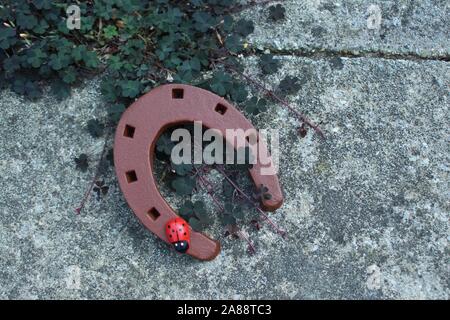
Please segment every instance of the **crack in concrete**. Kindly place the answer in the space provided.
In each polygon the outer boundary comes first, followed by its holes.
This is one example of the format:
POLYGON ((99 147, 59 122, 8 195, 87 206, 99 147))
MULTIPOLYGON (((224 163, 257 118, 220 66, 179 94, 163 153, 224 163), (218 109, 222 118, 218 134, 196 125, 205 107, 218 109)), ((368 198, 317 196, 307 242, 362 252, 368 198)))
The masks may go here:
POLYGON ((267 47, 264 49, 258 49, 253 53, 248 54, 244 56, 260 55, 268 50, 273 56, 289 56, 304 57, 314 59, 350 58, 375 58, 393 60, 425 61, 439 61, 450 62, 450 55, 421 56, 421 55, 414 53, 391 53, 380 51, 367 50, 363 51, 341 50, 336 50, 319 48, 313 49, 286 49, 286 50, 267 47))

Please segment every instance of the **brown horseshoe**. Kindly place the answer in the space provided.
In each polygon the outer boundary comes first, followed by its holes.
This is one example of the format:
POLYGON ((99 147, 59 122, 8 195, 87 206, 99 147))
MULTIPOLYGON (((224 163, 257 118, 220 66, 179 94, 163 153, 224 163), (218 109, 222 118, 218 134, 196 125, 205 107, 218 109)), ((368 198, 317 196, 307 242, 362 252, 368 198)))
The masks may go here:
MULTIPOLYGON (((166 242, 165 228, 166 222, 178 216, 160 194, 153 172, 153 162, 156 142, 160 135, 169 127, 181 123, 201 121, 205 127, 218 129, 225 138, 225 129, 254 129, 250 122, 234 107, 224 99, 206 90, 187 85, 173 84, 167 84, 154 89, 137 100, 125 111, 120 120, 115 134, 114 151, 115 168, 120 187, 129 205, 144 226, 166 242)), ((260 175, 261 166, 258 160, 250 171, 253 182, 258 186, 262 184, 268 187, 272 199, 264 199, 262 204, 266 210, 273 211, 281 206, 283 198, 277 175, 260 175)), ((191 246, 186 253, 200 260, 213 260, 220 251, 220 243, 201 233, 192 231, 191 236, 191 246)), ((256 143, 267 153, 267 147, 262 140, 256 143)))

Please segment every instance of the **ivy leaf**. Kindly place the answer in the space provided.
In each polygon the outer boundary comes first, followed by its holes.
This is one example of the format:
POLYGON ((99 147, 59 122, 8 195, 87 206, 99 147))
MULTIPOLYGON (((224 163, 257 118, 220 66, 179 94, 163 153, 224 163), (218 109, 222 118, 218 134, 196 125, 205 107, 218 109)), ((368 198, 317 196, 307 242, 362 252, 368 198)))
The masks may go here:
POLYGON ((117 122, 120 118, 122 114, 125 110, 125 105, 120 103, 116 103, 118 104, 114 104, 108 109, 108 113, 111 118, 114 122, 117 122))
POLYGON ((109 25, 102 29, 105 38, 109 40, 119 35, 116 27, 112 25, 109 25))
POLYGON ((117 98, 117 92, 116 87, 114 81, 110 80, 105 80, 101 82, 100 90, 101 92, 104 100, 108 102, 115 102, 117 98))
POLYGON ((75 82, 77 77, 77 73, 74 67, 72 66, 69 67, 61 71, 62 78, 65 83, 70 84, 75 82))
POLYGON ((264 74, 272 74, 276 72, 278 70, 279 66, 279 62, 275 59, 274 59, 273 55, 269 54, 264 54, 260 59, 260 66, 264 74))
POLYGON ((21 13, 20 12, 17 16, 16 21, 17 25, 22 29, 33 29, 38 23, 38 21, 36 17, 35 16, 21 13))
POLYGON ((252 33, 254 30, 254 25, 253 21, 243 19, 237 22, 236 25, 235 31, 239 34, 245 37, 252 33))
POLYGON ((224 207, 225 212, 230 215, 234 217, 236 219, 242 219, 245 217, 244 212, 242 208, 242 206, 237 205, 233 205, 233 203, 229 202, 227 202, 224 207))
POLYGON ((233 195, 235 190, 234 188, 228 181, 224 180, 223 179, 222 186, 222 191, 225 198, 231 198, 233 195))
POLYGON ((236 220, 235 217, 230 214, 224 214, 223 216, 222 214, 221 221, 224 226, 232 225, 234 225, 236 224, 236 220))
POLYGON ((145 77, 148 73, 150 69, 150 68, 147 64, 144 64, 140 65, 136 72, 136 75, 139 77, 145 77))
POLYGON ((194 230, 198 232, 203 230, 205 226, 204 225, 201 221, 196 218, 193 217, 189 219, 189 224, 194 230))
POLYGON ((51 54, 50 57, 49 65, 52 69, 57 71, 67 67, 70 63, 71 57, 64 52, 60 52, 57 54, 51 54))
POLYGON ((33 0, 32 2, 35 7, 40 10, 44 9, 46 10, 51 9, 51 1, 49 0, 33 0))
POLYGON ((86 34, 88 34, 93 28, 94 23, 98 20, 97 19, 95 16, 88 16, 82 15, 80 18, 81 21, 80 22, 81 27, 80 31, 86 34))
POLYGON ((4 27, 0 26, 0 48, 5 50, 9 48, 14 45, 17 41, 16 34, 16 30, 12 28, 4 27))
POLYGON ((72 52, 72 56, 75 61, 78 62, 82 61, 87 51, 87 49, 85 45, 80 45, 74 48, 73 48, 72 52))
POLYGON ((91 51, 89 51, 85 45, 79 45, 72 49, 71 50, 71 56, 74 60, 76 62, 83 62, 86 67, 91 68, 93 69, 98 67, 99 63, 98 57, 97 56, 95 52, 91 51))
POLYGON ((242 51, 244 47, 242 41, 241 37, 237 35, 233 34, 233 35, 228 36, 225 41, 225 47, 232 52, 238 53, 242 51))
POLYGON ((145 43, 140 39, 130 39, 126 44, 121 50, 125 55, 129 55, 130 56, 135 54, 139 52, 143 49, 145 48, 145 43))
POLYGON ((231 32, 232 30, 233 25, 234 21, 233 17, 230 15, 226 15, 223 20, 223 24, 222 26, 224 31, 227 32, 231 32))
POLYGON ((48 29, 49 25, 46 20, 43 19, 39 21, 38 25, 33 28, 33 31, 38 34, 44 34, 47 29, 48 29))
POLYGON ((115 71, 119 71, 122 67, 124 64, 121 60, 119 56, 110 56, 108 60, 108 66, 111 70, 115 71))
POLYGON ((98 1, 94 2, 94 7, 93 7, 95 15, 104 19, 107 20, 111 19, 113 11, 112 8, 112 4, 105 1, 98 1))
POLYGON ((84 154, 80 154, 78 157, 74 158, 74 160, 76 164, 76 169, 82 171, 82 172, 86 172, 89 166, 88 159, 87 155, 83 153, 84 154))
POLYGON ((271 6, 268 8, 269 12, 269 17, 268 15, 269 20, 276 21, 277 21, 281 20, 285 18, 285 8, 280 4, 278 4, 276 5, 271 6))
POLYGON ((42 93, 42 91, 36 82, 22 78, 19 78, 14 81, 12 88, 13 91, 20 94, 25 95, 31 99, 35 99, 41 97, 42 93))
POLYGON ((204 203, 201 201, 196 201, 193 205, 194 212, 198 215, 202 216, 206 214, 206 209, 204 203))
POLYGON ((278 87, 279 92, 284 95, 289 95, 297 93, 300 90, 301 86, 300 82, 298 77, 286 76, 280 83, 278 87))
POLYGON ((182 80, 182 82, 191 82, 194 77, 201 69, 201 64, 199 59, 195 57, 193 59, 187 60, 182 63, 178 68, 179 73, 178 74, 178 78, 182 80))
POLYGON ((218 72, 214 73, 213 77, 210 81, 210 86, 211 90, 221 96, 225 96, 230 89, 232 88, 233 84, 232 79, 230 75, 224 72, 218 72))
POLYGON ((193 167, 193 165, 191 164, 187 164, 181 163, 183 164, 172 164, 172 167, 178 176, 184 176, 188 174, 192 171, 193 167))
POLYGON ((58 98, 56 99, 62 100, 70 96, 71 90, 70 86, 62 81, 58 80, 56 80, 52 82, 51 90, 53 94, 58 98))
POLYGON ((98 67, 99 63, 98 57, 97 57, 96 53, 91 51, 87 51, 83 56, 83 61, 86 66, 86 67, 91 68, 93 69, 98 67))
POLYGON ((255 192, 253 193, 252 198, 256 201, 269 200, 273 197, 272 196, 268 191, 270 190, 267 187, 261 184, 260 186, 256 188, 255 192))
POLYGON ((7 83, 5 75, 1 70, 0 73, 0 90, 5 89, 7 87, 7 83))
POLYGON ((215 24, 215 19, 209 13, 200 11, 196 11, 193 15, 192 17, 194 21, 194 28, 198 31, 202 32, 203 33, 207 31, 211 26, 215 24))
POLYGON ((27 81, 25 85, 25 93, 29 98, 34 99, 40 98, 42 95, 42 91, 37 82, 33 81, 27 81))
POLYGON ((63 67, 62 63, 57 54, 51 54, 50 57, 49 66, 54 70, 59 70, 63 68, 63 67))
POLYGON ((3 63, 3 67, 5 71, 11 73, 20 69, 21 67, 21 61, 22 61, 21 57, 17 56, 18 55, 14 55, 9 58, 6 58, 3 63))
POLYGON ((178 213, 186 220, 187 220, 194 215, 194 210, 192 201, 188 200, 183 203, 183 205, 178 209, 178 213))
POLYGON ((243 84, 235 82, 233 85, 230 96, 236 103, 240 103, 246 100, 248 96, 248 92, 243 84))
POLYGON ((44 64, 39 68, 38 73, 43 79, 50 79, 54 74, 53 70, 48 66, 48 65, 44 64))
POLYGON ((170 136, 166 133, 165 133, 161 135, 157 142, 156 147, 157 151, 158 151, 168 156, 172 155, 171 154, 171 152, 174 146, 174 142, 170 139, 170 136))
POLYGON ((192 192, 196 185, 195 180, 189 177, 177 177, 172 181, 171 185, 172 187, 178 195, 182 196, 184 195, 188 195, 192 194, 192 192))
POLYGON ((87 129, 91 136, 95 138, 101 137, 103 135, 105 126, 97 119, 92 119, 88 121, 87 125, 87 129))
POLYGON ((267 110, 267 100, 263 99, 259 99, 256 97, 252 97, 250 100, 245 103, 246 107, 245 106, 245 111, 250 114, 256 115, 262 112, 268 111, 267 110))
POLYGON ((240 220, 244 219, 245 216, 244 211, 241 206, 235 206, 233 209, 233 213, 232 211, 233 217, 235 217, 237 219, 242 219, 240 220))
POLYGON ((27 61, 31 66, 35 68, 39 68, 44 62, 44 60, 47 56, 41 49, 37 48, 38 49, 29 50, 27 53, 27 61))
POLYGON ((141 84, 139 81, 135 80, 124 80, 119 83, 119 84, 122 90, 122 96, 130 98, 134 98, 138 96, 141 90, 141 84))
POLYGON ((188 220, 193 217, 197 219, 202 223, 204 224, 208 224, 212 222, 210 218, 207 213, 204 203, 201 201, 196 201, 194 204, 192 201, 188 200, 183 203, 183 205, 179 208, 178 212, 187 220, 188 220))
POLYGON ((106 185, 104 181, 105 180, 97 180, 96 182, 95 180, 95 184, 93 188, 93 193, 94 191, 97 195, 97 200, 100 200, 101 196, 105 196, 107 194, 109 190, 109 186, 106 185))

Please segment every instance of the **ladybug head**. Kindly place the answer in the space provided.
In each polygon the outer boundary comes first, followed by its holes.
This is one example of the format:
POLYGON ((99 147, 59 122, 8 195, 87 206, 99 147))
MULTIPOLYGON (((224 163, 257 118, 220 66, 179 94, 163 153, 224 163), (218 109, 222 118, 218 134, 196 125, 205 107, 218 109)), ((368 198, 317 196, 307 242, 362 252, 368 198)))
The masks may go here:
POLYGON ((184 240, 182 241, 180 241, 173 243, 174 247, 177 252, 184 253, 188 250, 189 246, 188 242, 184 240))

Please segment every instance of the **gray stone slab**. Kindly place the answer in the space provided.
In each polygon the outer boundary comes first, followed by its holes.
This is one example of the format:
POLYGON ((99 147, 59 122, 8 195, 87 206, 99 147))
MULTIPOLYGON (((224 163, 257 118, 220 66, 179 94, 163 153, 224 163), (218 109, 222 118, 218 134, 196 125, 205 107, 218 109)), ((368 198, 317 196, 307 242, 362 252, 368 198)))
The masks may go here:
MULTIPOLYGON (((85 129, 86 122, 93 117, 104 117, 97 80, 91 80, 68 100, 59 103, 48 96, 37 102, 29 102, 7 91, 1 92, 0 139, 0 298, 344 298, 449 298, 449 204, 449 64, 436 61, 417 62, 362 58, 325 60, 281 56, 283 66, 279 73, 263 80, 272 85, 287 74, 301 76, 304 84, 298 95, 290 100, 294 105, 322 124, 328 140, 323 141, 310 132, 301 140, 296 134, 297 123, 281 106, 271 104, 269 112, 252 118, 256 126, 262 128, 279 128, 282 146, 280 178, 286 195, 286 203, 272 218, 289 232, 284 241, 266 226, 259 232, 248 231, 259 252, 250 257, 242 240, 222 239, 223 251, 214 261, 203 263, 175 254, 140 225, 123 199, 112 171, 106 173, 106 182, 110 187, 110 193, 101 201, 92 198, 80 216, 73 214, 93 174, 92 168, 85 174, 74 169, 73 158, 85 151, 93 161, 101 154, 103 140, 91 138, 85 129)), ((256 58, 248 58, 248 72, 259 78, 256 58)), ((221 234, 213 228, 214 237, 221 234)))
POLYGON ((249 9, 242 13, 244 17, 255 21, 255 32, 249 36, 249 41, 261 49, 313 51, 327 51, 357 54, 370 53, 413 55, 427 58, 438 57, 449 57, 450 43, 449 27, 450 23, 449 1, 424 0, 379 1, 359 0, 355 1, 339 0, 286 0, 280 1, 286 9, 286 19, 275 24, 267 21, 268 12, 267 5, 249 9))

